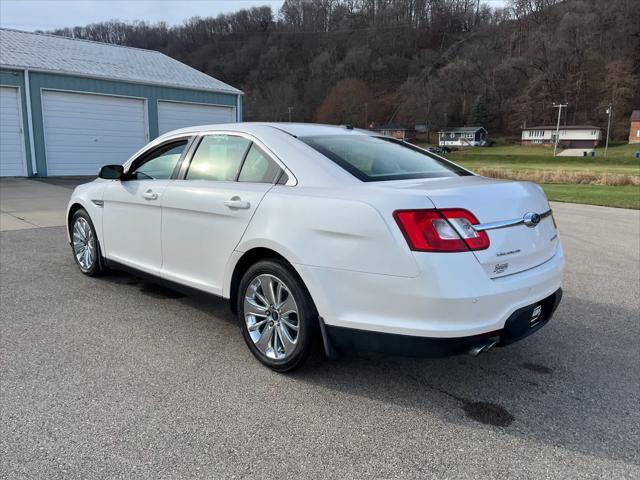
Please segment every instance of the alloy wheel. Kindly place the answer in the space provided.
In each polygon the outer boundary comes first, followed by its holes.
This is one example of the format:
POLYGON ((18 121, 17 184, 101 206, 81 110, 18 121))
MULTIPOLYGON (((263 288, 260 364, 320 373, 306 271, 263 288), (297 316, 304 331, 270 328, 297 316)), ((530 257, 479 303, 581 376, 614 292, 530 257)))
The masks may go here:
POLYGON ((96 254, 96 246, 95 239, 91 227, 86 219, 82 217, 79 217, 74 224, 73 231, 73 248, 75 257, 78 263, 83 270, 90 270, 95 262, 96 254))
POLYGON ((244 317, 250 338, 261 354, 270 359, 281 360, 289 359, 295 350, 298 339, 300 326, 298 306, 288 286, 279 278, 270 274, 260 274, 253 279, 246 290, 244 300, 244 317))

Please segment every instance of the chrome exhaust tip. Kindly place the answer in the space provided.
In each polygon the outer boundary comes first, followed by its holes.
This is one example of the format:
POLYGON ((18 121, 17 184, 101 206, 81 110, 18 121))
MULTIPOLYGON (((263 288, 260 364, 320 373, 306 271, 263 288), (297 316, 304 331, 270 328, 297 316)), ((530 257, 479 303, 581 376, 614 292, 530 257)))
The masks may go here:
POLYGON ((481 353, 484 353, 488 351, 498 343, 498 337, 493 337, 485 340, 476 345, 470 349, 468 353, 472 356, 477 356, 481 353))

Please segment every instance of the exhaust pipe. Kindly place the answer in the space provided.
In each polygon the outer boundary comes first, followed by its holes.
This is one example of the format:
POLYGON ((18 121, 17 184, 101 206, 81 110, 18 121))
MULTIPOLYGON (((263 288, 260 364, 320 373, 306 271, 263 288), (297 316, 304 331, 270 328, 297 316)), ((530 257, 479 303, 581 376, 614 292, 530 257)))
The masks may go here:
POLYGON ((491 337, 481 342, 473 347, 469 351, 470 356, 477 356, 481 353, 484 353, 488 351, 498 343, 498 337, 491 337))

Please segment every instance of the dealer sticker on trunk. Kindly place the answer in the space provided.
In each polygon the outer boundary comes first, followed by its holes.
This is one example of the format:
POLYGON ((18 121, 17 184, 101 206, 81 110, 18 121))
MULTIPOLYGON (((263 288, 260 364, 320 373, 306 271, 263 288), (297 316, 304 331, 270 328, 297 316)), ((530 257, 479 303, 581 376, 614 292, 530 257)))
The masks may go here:
POLYGON ((508 268, 509 264, 507 263, 497 263, 499 264, 495 264, 493 271, 494 274, 499 274, 497 275, 504 273, 508 268))

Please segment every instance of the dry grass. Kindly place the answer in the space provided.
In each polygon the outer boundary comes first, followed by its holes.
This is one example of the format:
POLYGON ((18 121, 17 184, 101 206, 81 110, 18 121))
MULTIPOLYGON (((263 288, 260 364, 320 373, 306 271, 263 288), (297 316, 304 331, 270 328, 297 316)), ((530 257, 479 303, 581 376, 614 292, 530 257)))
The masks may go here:
POLYGON ((536 183, 559 184, 590 185, 625 186, 640 186, 640 176, 632 175, 614 174, 580 171, 546 170, 524 171, 481 167, 474 170, 477 173, 483 176, 496 178, 531 181, 536 183))

